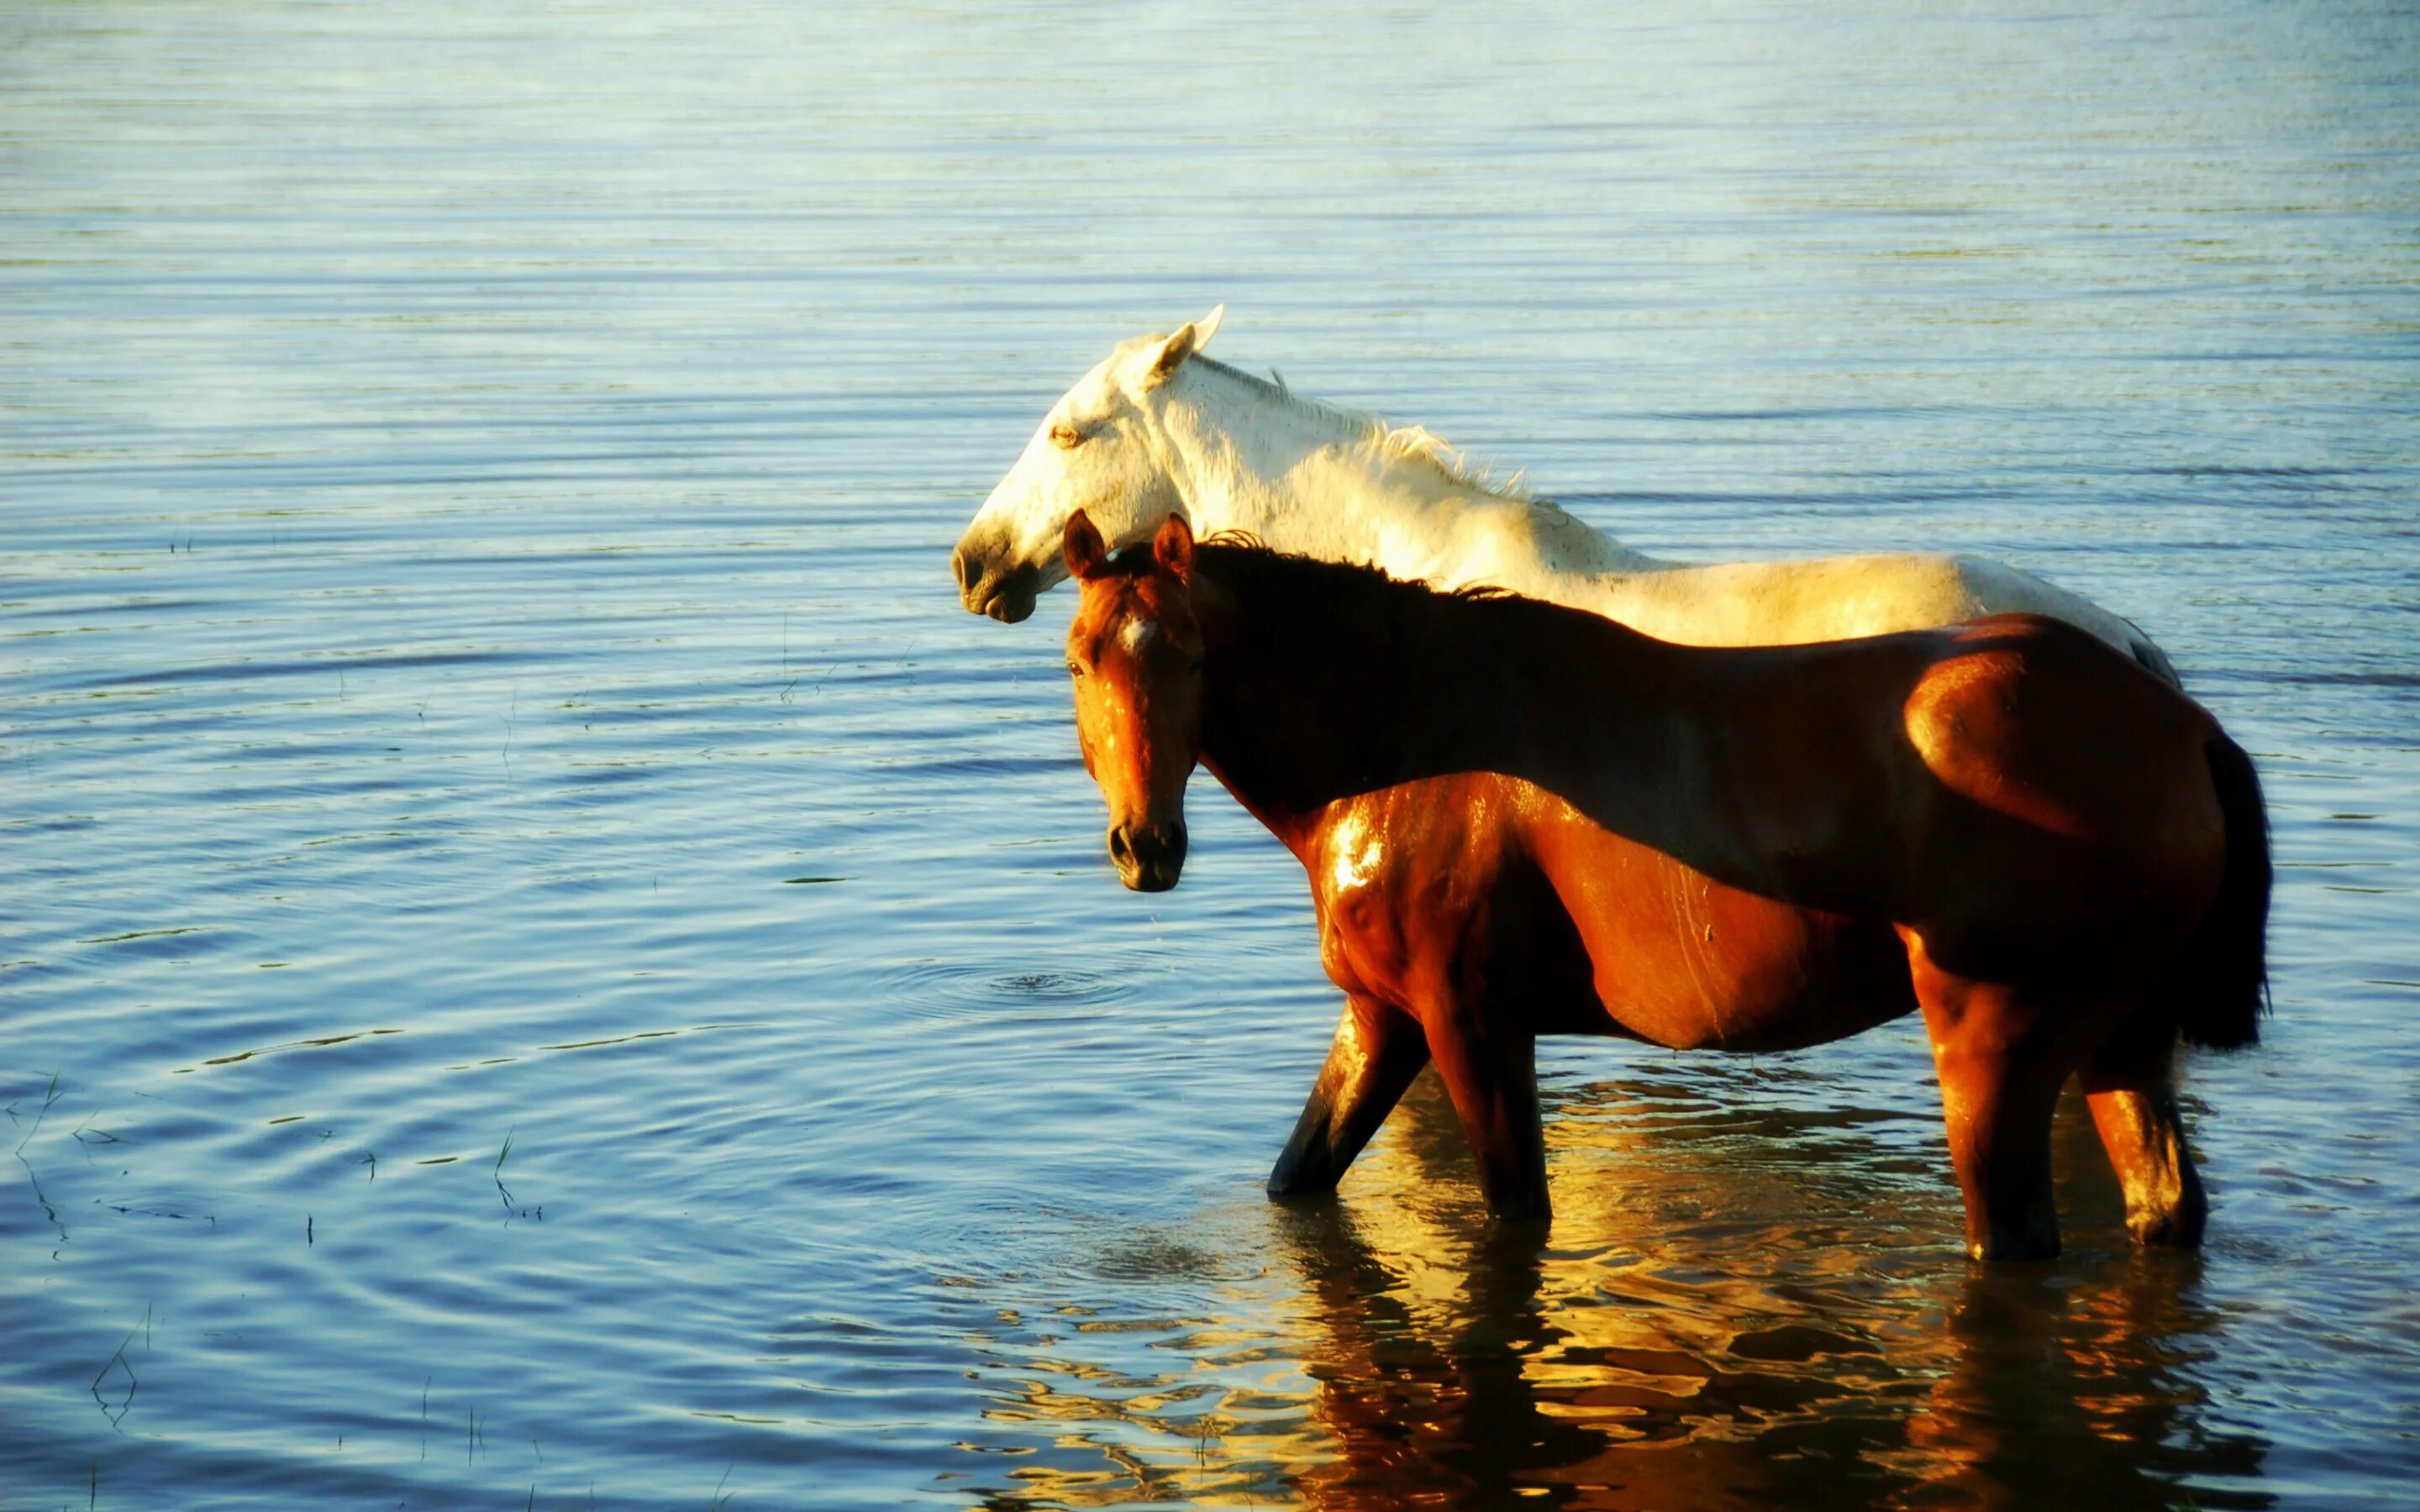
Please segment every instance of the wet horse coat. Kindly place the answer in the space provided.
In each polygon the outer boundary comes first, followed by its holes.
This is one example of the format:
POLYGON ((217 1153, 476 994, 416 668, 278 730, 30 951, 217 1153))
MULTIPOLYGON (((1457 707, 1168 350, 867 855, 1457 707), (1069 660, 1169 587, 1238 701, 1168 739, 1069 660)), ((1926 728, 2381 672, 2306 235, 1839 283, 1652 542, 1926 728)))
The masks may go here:
POLYGON ((1349 999, 1327 1063, 1269 1183, 1279 1196, 1331 1188, 1422 1065, 1435 1061, 1470 1140, 1493 1212, 1543 1219, 1549 1208, 1532 1064, 1538 1033, 1612 1033, 1680 1048, 1775 1049, 1827 1041, 1920 1009, 1931 1039, 1973 1254, 2003 1257, 2056 1253, 2047 1141, 2052 1105, 2067 1076, 2079 1073, 2142 1241, 2194 1243, 2207 1211, 2169 1088, 2176 1040, 2226 1047, 2255 1039, 2269 876, 2265 823, 2251 764, 2201 709, 2085 633, 2020 615, 1851 642, 1737 651, 1667 645, 1594 616, 1509 596, 1439 594, 1367 570, 1193 541, 1173 516, 1153 546, 1112 560, 1080 514, 1067 527, 1067 559, 1084 592, 1068 640, 1085 756, 1111 808, 1110 851, 1129 887, 1172 887, 1182 867, 1184 780, 1197 759, 1294 852, 1311 876, 1326 970, 1349 999))

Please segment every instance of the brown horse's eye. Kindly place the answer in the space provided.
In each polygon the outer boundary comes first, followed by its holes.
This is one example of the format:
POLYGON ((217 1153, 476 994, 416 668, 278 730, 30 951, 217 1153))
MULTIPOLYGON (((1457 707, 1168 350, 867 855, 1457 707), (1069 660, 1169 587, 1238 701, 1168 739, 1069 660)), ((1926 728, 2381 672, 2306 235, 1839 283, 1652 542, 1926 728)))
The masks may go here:
POLYGON ((1083 433, 1071 424, 1053 424, 1049 432, 1050 440, 1061 449, 1072 449, 1080 444, 1084 438, 1083 433))
POLYGON ((1083 675, 1083 669, 1079 663, 1071 657, 1066 663, 1066 669, 1071 676, 1079 677, 1083 675))

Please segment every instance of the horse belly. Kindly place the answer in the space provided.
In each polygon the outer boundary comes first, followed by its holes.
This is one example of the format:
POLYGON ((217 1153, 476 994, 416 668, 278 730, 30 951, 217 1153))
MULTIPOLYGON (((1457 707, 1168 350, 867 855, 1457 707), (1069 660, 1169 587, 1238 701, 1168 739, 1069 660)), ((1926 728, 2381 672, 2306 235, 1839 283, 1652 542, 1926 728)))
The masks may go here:
POLYGON ((1542 846, 1542 859, 1590 959, 1598 1007, 1618 1031, 1673 1047, 1759 1051, 1794 1048, 1842 1039, 1905 1013, 1916 1007, 1904 949, 1886 923, 1786 904, 1726 886, 1659 852, 1598 828, 1574 814, 1559 842, 1542 846))

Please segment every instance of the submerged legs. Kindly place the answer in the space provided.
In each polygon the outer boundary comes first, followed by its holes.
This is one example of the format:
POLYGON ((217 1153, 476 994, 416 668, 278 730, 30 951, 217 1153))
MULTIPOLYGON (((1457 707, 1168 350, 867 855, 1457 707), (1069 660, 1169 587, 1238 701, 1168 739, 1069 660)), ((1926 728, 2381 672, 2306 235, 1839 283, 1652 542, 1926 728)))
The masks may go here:
MULTIPOLYGON (((2189 1248, 2201 1242, 2209 1207, 2182 1126, 2172 1084, 2174 1025, 2128 983, 2104 980, 2069 991, 1966 978, 1939 965, 1915 931, 1903 928, 1914 986, 1927 1024, 1941 1090, 1948 1149, 1964 1200, 1967 1253, 1977 1260, 2049 1259, 2061 1252, 2053 1180, 2051 1125, 2063 1083, 2076 1073, 2125 1199, 2128 1230, 2140 1244, 2189 1248)), ((1328 1057, 1266 1186, 1273 1198, 1331 1192, 1424 1066, 1434 1059, 1471 1149, 1489 1213, 1498 1220, 1544 1222, 1551 1215, 1535 1070, 1535 1043, 1525 1016, 1492 1013, 1445 993, 1416 1014, 1367 995, 1349 995, 1328 1057)))
POLYGON ((2162 1023, 2155 1032, 2123 1032, 2089 1060, 2080 1077, 2094 1121, 2125 1196, 2128 1231, 2142 1245, 2190 1248, 2200 1243, 2209 1204, 2184 1135, 2172 1086, 2173 1031, 2162 1023))
POLYGON ((1931 1044, 1943 1099, 1949 1150, 1964 1199, 1968 1255, 1977 1259, 2037 1259, 2056 1257, 2060 1247, 2053 1191, 2050 1132, 2056 1097, 2079 1057, 2063 1041, 2072 1037, 2073 1024, 2062 1025, 2012 986, 1958 977, 1932 962, 1920 938, 1908 933, 1912 973, 1931 1044))
POLYGON ((1428 1024, 1428 1043, 1477 1162, 1482 1192, 1492 1217, 1510 1222, 1547 1221, 1551 1214, 1534 1066, 1534 1037, 1524 1029, 1488 1032, 1480 1025, 1481 1014, 1446 1012, 1434 1014, 1428 1024))
POLYGON ((1420 1021, 1371 996, 1350 996, 1326 1063, 1266 1187, 1273 1198, 1331 1191, 1423 1067, 1434 1057, 1479 1166, 1481 1188, 1492 1215, 1510 1221, 1544 1220, 1550 1214, 1534 1069, 1534 1040, 1526 1033, 1481 1034, 1469 1014, 1441 1013, 1425 1030, 1420 1021))
POLYGON ((2068 1068, 2027 1065, 2024 1047, 1992 1043, 1989 1035, 1960 1031, 1953 1014, 1926 1002, 1925 1014, 1931 1034, 1951 1156, 1965 1201, 1967 1251, 1976 1259, 2038 1259, 2056 1257, 2060 1246, 2052 1180, 2050 1133, 2052 1115, 2068 1068))
POLYGON ((1349 996, 1329 1053, 1291 1138, 1276 1163, 1266 1187, 1272 1197, 1330 1192, 1430 1057, 1429 1045, 1417 1020, 1370 996, 1349 996))
POLYGON ((2102 1142, 2125 1195, 2128 1232, 2140 1244, 2189 1248, 2200 1243, 2209 1207, 2181 1124, 2172 1085, 2174 1025, 2117 983, 2070 1002, 2002 984, 1975 981, 1942 970, 1913 933, 1907 934, 1914 980, 1934 1050, 1952 1157, 1965 1199, 1969 1254, 1978 1259, 2051 1257, 2060 1251, 2051 1181, 2049 1133, 2052 1111, 2067 1074, 2077 1072, 2102 1142))

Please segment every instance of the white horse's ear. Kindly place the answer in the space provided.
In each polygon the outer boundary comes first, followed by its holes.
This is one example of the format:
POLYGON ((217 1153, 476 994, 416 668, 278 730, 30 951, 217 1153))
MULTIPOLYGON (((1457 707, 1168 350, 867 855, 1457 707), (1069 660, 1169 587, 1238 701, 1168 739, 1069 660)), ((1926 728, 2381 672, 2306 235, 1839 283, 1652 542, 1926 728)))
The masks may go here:
POLYGON ((1156 386, 1170 378, 1184 363, 1205 346, 1223 319, 1223 303, 1216 307, 1200 321, 1187 323, 1167 338, 1151 359, 1144 374, 1144 386, 1156 386))

